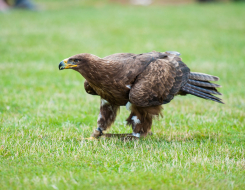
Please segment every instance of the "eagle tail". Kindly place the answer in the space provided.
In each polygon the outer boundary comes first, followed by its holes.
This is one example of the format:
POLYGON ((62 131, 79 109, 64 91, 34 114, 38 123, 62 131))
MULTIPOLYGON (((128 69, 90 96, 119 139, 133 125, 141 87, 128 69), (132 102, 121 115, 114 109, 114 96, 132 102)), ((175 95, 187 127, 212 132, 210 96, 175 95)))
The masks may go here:
POLYGON ((189 75, 189 79, 204 81, 218 81, 219 79, 219 77, 210 75, 203 73, 191 72, 189 75))
POLYGON ((185 93, 183 94, 191 94, 201 98, 207 99, 220 103, 224 104, 222 101, 222 99, 215 96, 212 94, 218 95, 222 95, 217 89, 218 87, 222 87, 220 85, 209 82, 212 81, 218 81, 219 79, 218 77, 206 74, 201 73, 197 73, 191 72, 188 77, 188 79, 187 83, 183 86, 181 87, 181 91, 185 93))

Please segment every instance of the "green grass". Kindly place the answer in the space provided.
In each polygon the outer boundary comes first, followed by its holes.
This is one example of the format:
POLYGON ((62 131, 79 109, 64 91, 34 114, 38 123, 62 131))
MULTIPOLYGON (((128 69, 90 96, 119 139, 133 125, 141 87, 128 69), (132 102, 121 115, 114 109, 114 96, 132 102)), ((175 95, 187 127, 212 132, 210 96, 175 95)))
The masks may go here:
MULTIPOLYGON (((105 5, 99 1, 95 1, 95 6, 79 1, 39 1, 46 10, 38 12, 13 11, 6 13, 0 13, 0 183, 1 189, 146 189, 245 189, 245 90, 244 86, 245 76, 245 21, 244 4, 224 4, 138 7, 113 5, 105 5), (153 123, 153 135, 137 142, 122 143, 119 139, 102 139, 97 142, 88 142, 81 139, 89 136, 95 127, 99 109, 99 98, 86 94, 83 88, 83 78, 74 71, 58 71, 58 65, 61 60, 75 54, 83 52, 91 53, 102 57, 117 52, 128 52, 139 53, 148 52, 153 50, 160 51, 175 50, 181 52, 183 60, 193 71, 207 73, 219 76, 225 105, 203 100, 193 96, 177 97, 169 104, 164 106, 164 117, 153 123)), ((124 122, 129 113, 122 107, 120 114, 109 132, 123 133, 132 131, 124 122)))

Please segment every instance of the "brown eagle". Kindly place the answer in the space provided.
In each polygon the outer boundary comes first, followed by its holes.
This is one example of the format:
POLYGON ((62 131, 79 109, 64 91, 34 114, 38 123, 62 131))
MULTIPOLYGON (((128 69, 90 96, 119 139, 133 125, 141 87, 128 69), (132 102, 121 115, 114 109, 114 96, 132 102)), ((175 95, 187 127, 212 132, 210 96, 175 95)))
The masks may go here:
POLYGON ((79 72, 85 78, 84 87, 87 93, 93 95, 99 95, 101 99, 99 116, 97 122, 98 128, 96 128, 89 139, 94 139, 103 135, 109 137, 114 135, 102 133, 109 128, 115 120, 120 106, 125 106, 131 112, 127 120, 127 124, 132 126, 133 133, 127 134, 121 134, 123 139, 127 140, 136 139, 143 137, 150 133, 153 117, 161 115, 162 105, 168 103, 177 95, 185 95, 190 94, 205 99, 214 101, 222 104, 222 100, 214 95, 221 95, 216 88, 221 86, 210 82, 211 81, 219 81, 218 77, 200 73, 191 72, 187 65, 183 63, 178 52, 169 51, 165 52, 154 52, 140 54, 124 53, 119 53, 100 58, 94 55, 85 53, 72 56, 60 62, 59 67, 60 70, 67 69, 72 69, 79 72))

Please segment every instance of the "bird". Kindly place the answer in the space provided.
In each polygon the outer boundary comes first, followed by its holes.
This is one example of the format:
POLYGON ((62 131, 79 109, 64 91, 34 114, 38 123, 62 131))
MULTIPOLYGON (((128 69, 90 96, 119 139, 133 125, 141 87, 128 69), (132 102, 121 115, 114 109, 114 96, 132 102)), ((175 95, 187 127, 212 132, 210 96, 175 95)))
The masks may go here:
POLYGON ((102 136, 108 137, 112 137, 116 135, 121 135, 121 140, 137 140, 148 135, 152 134, 151 129, 153 119, 162 115, 163 105, 169 103, 178 95, 185 96, 190 94, 205 99, 224 104, 221 98, 215 95, 223 95, 216 89, 222 86, 210 81, 218 81, 219 77, 203 73, 191 72, 190 69, 182 60, 179 52, 173 51, 159 52, 154 51, 140 54, 126 53, 117 53, 101 58, 95 55, 87 53, 77 54, 63 60, 59 63, 59 70, 70 69, 77 71, 85 78, 84 85, 85 90, 89 95, 100 96, 100 110, 97 122, 97 127, 88 139, 93 140, 98 139, 102 136), (113 134, 105 133, 111 126, 114 122, 121 106, 125 106, 130 113, 126 120, 127 124, 132 127, 132 133, 121 134, 113 134))

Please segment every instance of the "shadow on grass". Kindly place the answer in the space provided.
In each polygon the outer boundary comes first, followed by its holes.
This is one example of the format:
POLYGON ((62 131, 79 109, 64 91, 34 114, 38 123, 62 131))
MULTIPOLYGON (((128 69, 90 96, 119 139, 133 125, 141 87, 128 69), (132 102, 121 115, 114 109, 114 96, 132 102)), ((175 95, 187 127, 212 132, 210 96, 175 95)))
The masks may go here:
MULTIPOLYGON (((154 134, 145 138, 141 138, 138 142, 147 143, 163 143, 163 142, 168 143, 179 142, 177 143, 186 142, 205 143, 209 142, 214 143, 223 143, 236 145, 245 145, 245 135, 241 134, 228 134, 208 133, 206 134, 198 132, 193 132, 195 133, 172 133, 164 135, 154 134)), ((99 140, 101 140, 108 141, 106 140, 114 139, 121 142, 121 138, 117 137, 113 137, 111 138, 103 138, 99 140)), ((132 142, 136 142, 134 141, 129 141, 128 143, 132 142)))

